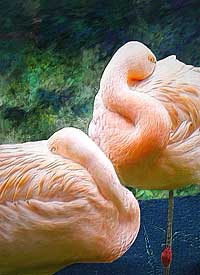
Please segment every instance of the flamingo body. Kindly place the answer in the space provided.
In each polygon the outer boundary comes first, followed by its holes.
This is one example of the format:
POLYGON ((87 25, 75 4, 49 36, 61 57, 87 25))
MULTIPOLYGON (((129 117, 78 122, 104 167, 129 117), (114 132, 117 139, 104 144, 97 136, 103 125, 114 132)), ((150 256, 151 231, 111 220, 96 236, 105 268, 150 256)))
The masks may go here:
POLYGON ((183 63, 177 60, 175 56, 170 56, 157 62, 154 55, 146 46, 141 43, 132 41, 121 47, 115 54, 107 66, 102 76, 99 92, 96 96, 94 106, 93 117, 89 127, 89 135, 100 147, 111 160, 119 177, 124 184, 144 189, 176 189, 192 183, 198 184, 200 181, 200 132, 199 128, 200 124, 200 69, 183 63))
POLYGON ((71 128, 66 128, 56 133, 49 140, 19 144, 0 145, 0 275, 38 274, 42 275, 51 274, 68 264, 79 262, 109 262, 118 258, 128 249, 135 239, 139 229, 140 219, 138 203, 132 194, 120 184, 111 163, 96 145, 81 131, 71 128), (105 172, 105 179, 99 180, 99 172, 102 179, 105 172), (105 168, 104 163, 108 164, 105 168), (106 186, 110 184, 111 188, 106 186))

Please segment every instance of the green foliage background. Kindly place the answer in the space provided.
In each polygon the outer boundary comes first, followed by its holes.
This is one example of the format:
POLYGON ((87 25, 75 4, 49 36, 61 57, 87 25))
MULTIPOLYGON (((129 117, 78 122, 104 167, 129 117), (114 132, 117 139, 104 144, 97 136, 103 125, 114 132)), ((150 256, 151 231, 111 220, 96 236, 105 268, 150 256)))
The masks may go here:
MULTIPOLYGON (((132 1, 124 0, 114 1, 74 0, 70 1, 66 0, 57 1, 53 0, 14 0, 10 1, 2 0, 0 4, 0 143, 20 142, 33 140, 46 139, 55 131, 66 126, 72 126, 80 128, 85 131, 91 118, 94 97, 98 89, 99 82, 102 72, 108 61, 116 49, 129 40, 137 40, 141 41, 151 48, 159 60, 171 54, 176 54, 179 59, 186 63, 200 66, 200 23, 198 10, 200 1, 194 0, 159 1, 138 0, 132 1)), ((143 199, 166 196, 166 192, 137 190, 132 189, 136 196, 143 199)), ((199 187, 193 186, 177 191, 177 195, 193 194, 199 191, 199 187)))

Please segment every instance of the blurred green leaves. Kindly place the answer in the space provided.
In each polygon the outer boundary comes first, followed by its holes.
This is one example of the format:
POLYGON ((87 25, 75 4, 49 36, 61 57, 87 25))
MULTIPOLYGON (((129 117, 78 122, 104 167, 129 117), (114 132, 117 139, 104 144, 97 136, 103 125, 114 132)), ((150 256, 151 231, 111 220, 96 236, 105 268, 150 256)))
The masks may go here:
MULTIPOLYGON (((132 191, 136 198, 140 200, 155 199, 161 199, 168 198, 169 194, 170 193, 166 190, 143 190, 130 187, 126 187, 131 191, 132 191)), ((191 185, 184 188, 174 190, 174 195, 177 196, 187 196, 194 195, 200 192, 200 186, 196 185, 191 185)))
POLYGON ((100 77, 104 66, 103 62, 99 60, 99 52, 98 48, 91 50, 84 50, 76 57, 72 57, 65 52, 57 53, 52 46, 47 49, 41 50, 31 45, 31 51, 28 44, 24 44, 23 48, 19 53, 17 48, 7 52, 6 45, 0 47, 0 55, 4 57, 5 62, 10 60, 12 56, 17 57, 8 64, 9 68, 8 73, 0 75, 0 99, 1 97, 0 111, 1 121, 4 125, 2 130, 5 134, 0 136, 0 142, 16 141, 35 140, 48 138, 53 132, 65 126, 79 126, 82 130, 86 130, 88 124, 92 113, 93 99, 97 90, 100 77), (13 141, 10 137, 11 129, 15 129, 15 135, 13 141))

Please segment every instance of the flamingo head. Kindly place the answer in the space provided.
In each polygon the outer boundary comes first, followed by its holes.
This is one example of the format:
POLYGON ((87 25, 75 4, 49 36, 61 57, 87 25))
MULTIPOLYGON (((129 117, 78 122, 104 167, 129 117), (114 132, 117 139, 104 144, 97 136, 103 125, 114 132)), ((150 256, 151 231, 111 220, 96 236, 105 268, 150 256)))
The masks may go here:
POLYGON ((92 149, 96 150, 96 146, 92 140, 84 133, 80 130, 76 128, 70 127, 66 127, 54 133, 48 140, 47 145, 49 150, 53 153, 73 160, 81 164, 85 162, 87 158, 88 154, 92 149))
POLYGON ((131 41, 120 47, 113 57, 110 62, 112 64, 117 68, 120 68, 120 71, 124 73, 127 80, 127 82, 130 83, 133 81, 142 80, 146 78, 152 74, 155 68, 156 64, 156 58, 155 56, 149 48, 142 43, 135 41, 131 41))

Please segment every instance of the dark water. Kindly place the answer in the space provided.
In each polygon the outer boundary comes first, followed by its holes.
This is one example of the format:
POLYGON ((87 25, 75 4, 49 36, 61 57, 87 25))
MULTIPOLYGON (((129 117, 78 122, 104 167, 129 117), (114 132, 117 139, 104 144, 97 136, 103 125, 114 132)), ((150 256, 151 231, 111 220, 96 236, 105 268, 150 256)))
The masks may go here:
MULTIPOLYGON (((141 201, 140 204, 142 216, 140 233, 135 242, 126 254, 118 260, 110 264, 77 264, 68 267, 61 271, 56 273, 56 275, 129 275, 161 275, 162 271, 160 261, 160 254, 165 242, 165 227, 167 212, 167 200, 152 200, 150 201, 141 201)), ((194 197, 176 198, 174 208, 173 241, 173 261, 171 267, 171 275, 200 275, 200 233, 199 229, 200 221, 200 195, 194 197)))

